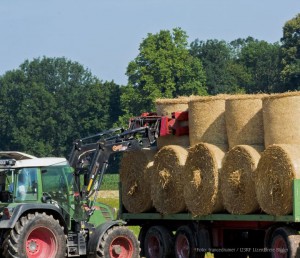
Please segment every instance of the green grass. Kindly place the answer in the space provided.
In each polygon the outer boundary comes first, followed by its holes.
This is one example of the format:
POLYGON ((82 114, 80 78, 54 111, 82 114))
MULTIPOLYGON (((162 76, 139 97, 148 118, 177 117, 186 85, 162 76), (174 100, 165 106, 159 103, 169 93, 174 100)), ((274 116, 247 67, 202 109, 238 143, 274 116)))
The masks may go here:
POLYGON ((119 186, 119 174, 108 174, 104 175, 101 187, 100 189, 103 190, 118 190, 119 186))

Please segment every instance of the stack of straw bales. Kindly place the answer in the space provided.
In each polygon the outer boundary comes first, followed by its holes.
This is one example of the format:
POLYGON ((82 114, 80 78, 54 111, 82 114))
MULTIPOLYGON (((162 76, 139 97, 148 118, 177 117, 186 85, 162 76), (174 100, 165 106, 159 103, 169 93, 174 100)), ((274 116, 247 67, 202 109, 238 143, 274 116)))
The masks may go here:
MULTIPOLYGON (((180 98, 172 99, 157 99, 155 102, 156 109, 157 115, 162 116, 168 116, 166 117, 172 118, 172 113, 176 111, 186 111, 188 110, 188 106, 189 98, 187 97, 178 97, 180 98)), ((166 136, 158 138, 157 143, 158 149, 168 145, 176 145, 188 147, 190 144, 188 135, 178 137, 171 135, 167 136, 166 136)))
POLYGON ((226 109, 225 113, 228 141, 230 150, 226 155, 222 166, 221 181, 221 188, 224 206, 228 212, 235 214, 244 214, 253 213, 259 209, 254 186, 254 173, 260 158, 260 154, 264 148, 264 134, 262 108, 262 98, 267 95, 236 95, 226 100, 226 109))
POLYGON ((294 178, 299 178, 300 156, 300 126, 299 122, 300 112, 300 92, 289 92, 291 93, 276 94, 263 98, 264 137, 266 150, 262 154, 262 156, 258 164, 255 183, 258 201, 262 210, 271 215, 285 215, 291 213, 293 205, 292 194, 292 183, 294 178))
POLYGON ((221 212, 225 209, 229 212, 235 214, 244 214, 255 213, 260 209, 269 214, 278 216, 290 214, 293 210, 293 194, 292 189, 293 179, 300 178, 300 121, 300 92, 271 95, 250 95, 234 96, 222 95, 211 97, 196 97, 173 99, 162 99, 156 101, 157 114, 171 117, 171 112, 189 110, 189 138, 172 136, 158 138, 159 151, 154 156, 143 153, 126 153, 121 167, 122 195, 125 208, 130 212, 146 212, 154 208, 162 214, 170 214, 189 211, 194 215, 204 215, 221 212), (187 150, 188 143, 192 146, 187 150))
POLYGON ((120 179, 122 183, 122 189, 121 193, 124 206, 128 211, 132 213, 136 213, 145 212, 149 210, 153 207, 150 190, 150 181, 152 170, 155 151, 144 149, 140 151, 127 152, 123 155, 120 166, 120 179))
POLYGON ((206 215, 223 210, 222 200, 220 188, 220 171, 223 158, 228 148, 227 143, 227 137, 225 121, 225 104, 227 95, 221 95, 212 97, 194 97, 189 100, 189 128, 191 148, 189 149, 187 161, 185 168, 185 180, 184 195, 188 210, 195 215, 206 215))
POLYGON ((163 214, 168 214, 177 213, 185 211, 186 207, 185 202, 183 196, 183 178, 185 177, 184 172, 184 167, 187 156, 187 150, 180 146, 172 145, 161 148, 155 156, 154 161, 152 173, 151 184, 151 195, 153 202, 153 204, 157 211, 163 214))

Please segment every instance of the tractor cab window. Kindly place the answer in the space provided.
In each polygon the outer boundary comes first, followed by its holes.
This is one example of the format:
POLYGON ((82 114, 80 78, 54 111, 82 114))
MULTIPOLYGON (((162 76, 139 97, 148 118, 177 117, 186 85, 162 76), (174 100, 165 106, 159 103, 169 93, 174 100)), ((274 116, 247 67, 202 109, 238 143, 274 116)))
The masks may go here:
POLYGON ((37 193, 38 189, 37 178, 37 173, 38 169, 36 168, 21 168, 23 169, 18 169, 15 174, 15 182, 11 182, 9 189, 10 192, 14 193, 15 199, 17 201, 31 201, 29 200, 36 201, 37 199, 37 193))
POLYGON ((73 191, 73 186, 72 181, 73 175, 73 171, 67 162, 61 163, 46 167, 42 169, 42 175, 43 195, 53 202, 57 202, 61 206, 69 213, 72 205, 73 191))
POLYGON ((13 199, 18 202, 19 201, 36 201, 38 197, 37 195, 38 187, 37 180, 37 176, 38 168, 19 168, 17 169, 9 169, 0 171, 0 202, 9 202, 13 199))
POLYGON ((11 183, 13 180, 13 170, 1 170, 0 173, 0 202, 3 203, 7 203, 12 201, 12 193, 9 189, 9 187, 11 183))

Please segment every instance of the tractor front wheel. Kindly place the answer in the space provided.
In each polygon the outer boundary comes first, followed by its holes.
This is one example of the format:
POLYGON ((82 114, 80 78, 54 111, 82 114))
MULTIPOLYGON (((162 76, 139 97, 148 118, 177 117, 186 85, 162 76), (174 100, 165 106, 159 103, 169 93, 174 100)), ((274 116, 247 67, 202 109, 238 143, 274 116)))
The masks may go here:
POLYGON ((127 228, 123 226, 115 226, 108 229, 104 234, 100 242, 100 244, 97 250, 97 255, 94 257, 101 257, 122 258, 132 258, 139 257, 140 250, 138 241, 135 236, 133 232, 127 228))
POLYGON ((66 240, 64 232, 58 221, 53 218, 53 216, 44 214, 46 213, 37 213, 33 214, 29 214, 20 218, 17 222, 14 228, 9 233, 5 242, 4 251, 3 253, 6 258, 16 257, 39 258, 49 257, 50 258, 60 257, 64 257, 66 253, 66 240))

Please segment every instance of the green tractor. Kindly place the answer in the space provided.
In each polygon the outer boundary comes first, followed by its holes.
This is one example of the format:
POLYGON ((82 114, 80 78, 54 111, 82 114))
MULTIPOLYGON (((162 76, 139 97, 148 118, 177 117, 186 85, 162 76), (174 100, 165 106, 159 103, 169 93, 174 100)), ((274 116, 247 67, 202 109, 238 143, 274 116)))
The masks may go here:
POLYGON ((13 152, 0 152, 0 245, 3 257, 35 258, 86 257, 135 257, 134 250, 139 249, 137 240, 132 232, 123 226, 123 222, 115 220, 115 211, 107 205, 97 202, 96 197, 92 198, 91 194, 83 194, 84 190, 80 189, 84 184, 83 176, 75 171, 65 158, 38 158, 25 154, 13 152))

